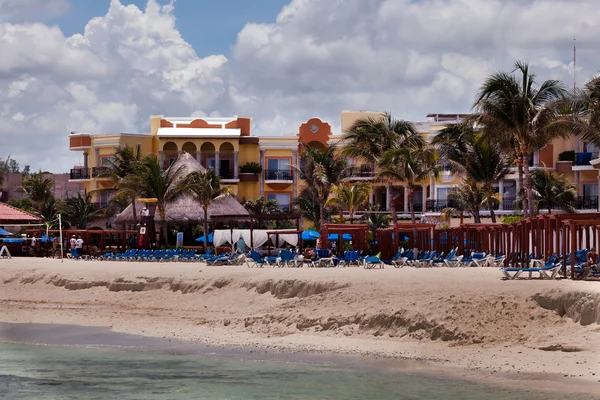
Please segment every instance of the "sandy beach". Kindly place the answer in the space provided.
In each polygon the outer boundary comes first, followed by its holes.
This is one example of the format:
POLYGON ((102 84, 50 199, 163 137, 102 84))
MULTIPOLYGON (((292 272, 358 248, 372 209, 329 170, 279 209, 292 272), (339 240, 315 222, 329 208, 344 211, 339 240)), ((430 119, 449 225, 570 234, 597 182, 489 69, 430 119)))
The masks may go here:
POLYGON ((0 321, 12 323, 45 323, 111 327, 112 331, 179 340, 191 340, 213 345, 232 347, 255 347, 294 352, 313 352, 426 361, 460 371, 480 371, 497 374, 514 373, 518 379, 543 380, 583 380, 600 385, 600 282, 546 281, 503 281, 498 269, 460 268, 365 270, 361 268, 317 269, 250 269, 246 267, 209 267, 201 263, 138 263, 16 258, 0 261, 0 321))

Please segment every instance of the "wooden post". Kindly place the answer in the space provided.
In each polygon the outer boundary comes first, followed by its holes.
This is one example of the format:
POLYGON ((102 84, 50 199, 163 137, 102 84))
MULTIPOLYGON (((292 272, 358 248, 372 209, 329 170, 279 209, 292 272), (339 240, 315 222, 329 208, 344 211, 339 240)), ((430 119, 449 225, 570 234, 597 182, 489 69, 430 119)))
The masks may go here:
MULTIPOLYGON (((571 220, 571 275, 571 279, 574 279, 575 275, 575 270, 576 254, 577 238, 576 236, 577 232, 577 228, 576 224, 574 220, 571 220)), ((565 272, 565 277, 566 275, 566 270, 565 272)))

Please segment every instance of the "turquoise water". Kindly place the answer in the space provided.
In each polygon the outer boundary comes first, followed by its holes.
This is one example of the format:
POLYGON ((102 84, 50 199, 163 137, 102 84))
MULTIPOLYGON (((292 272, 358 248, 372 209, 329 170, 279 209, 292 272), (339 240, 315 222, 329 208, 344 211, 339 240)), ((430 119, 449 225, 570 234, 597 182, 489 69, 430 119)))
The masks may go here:
POLYGON ((375 399, 414 400, 418 399, 513 400, 592 399, 590 396, 559 393, 528 392, 494 388, 454 380, 372 369, 351 369, 278 362, 254 361, 242 361, 226 358, 148 353, 100 348, 81 348, 0 343, 0 398, 5 399, 236 399, 375 399))

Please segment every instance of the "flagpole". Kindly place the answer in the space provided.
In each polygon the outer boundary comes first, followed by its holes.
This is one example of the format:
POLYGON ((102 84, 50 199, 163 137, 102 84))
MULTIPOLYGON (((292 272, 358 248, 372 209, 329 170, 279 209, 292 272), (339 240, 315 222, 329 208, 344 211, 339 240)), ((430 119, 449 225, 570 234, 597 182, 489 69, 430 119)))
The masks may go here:
POLYGON ((62 229, 62 225, 61 214, 58 214, 59 226, 60 245, 61 251, 61 262, 64 262, 63 255, 64 250, 63 247, 63 240, 62 229))

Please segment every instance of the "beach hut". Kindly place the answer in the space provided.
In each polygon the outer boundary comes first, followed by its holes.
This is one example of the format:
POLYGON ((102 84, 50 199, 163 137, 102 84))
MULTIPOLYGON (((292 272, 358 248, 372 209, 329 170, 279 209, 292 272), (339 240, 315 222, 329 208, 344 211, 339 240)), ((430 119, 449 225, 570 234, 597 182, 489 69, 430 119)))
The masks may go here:
MULTIPOLYGON (((184 195, 166 205, 165 213, 166 221, 162 221, 157 211, 154 216, 154 223, 159 226, 166 222, 168 226, 179 225, 187 226, 201 224, 204 219, 204 212, 202 208, 192 196, 188 195, 184 195)), ((250 213, 233 197, 224 197, 212 202, 208 209, 208 216, 209 222, 212 218, 221 216, 240 217, 248 217, 250 213)), ((177 159, 170 168, 174 168, 179 171, 176 179, 180 179, 190 173, 197 171, 204 171, 205 169, 195 158, 189 154, 184 152, 177 159)), ((131 225, 134 223, 133 208, 130 204, 127 208, 116 217, 114 224, 131 225)), ((136 212, 139 212, 143 209, 144 203, 136 202, 136 212)), ((157 228, 157 233, 161 231, 157 228)))

